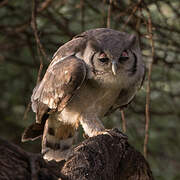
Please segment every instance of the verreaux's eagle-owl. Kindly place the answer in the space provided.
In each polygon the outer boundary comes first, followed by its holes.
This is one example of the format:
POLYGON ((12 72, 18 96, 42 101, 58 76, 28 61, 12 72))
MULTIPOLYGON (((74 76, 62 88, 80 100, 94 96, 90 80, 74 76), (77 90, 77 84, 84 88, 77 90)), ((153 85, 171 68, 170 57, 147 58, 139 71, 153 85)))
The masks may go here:
POLYGON ((81 124, 86 134, 90 137, 103 133, 106 130, 100 120, 107 114, 109 114, 115 110, 124 106, 131 102, 137 91, 141 86, 145 71, 138 42, 136 36, 106 28, 100 28, 98 29, 93 29, 76 36, 70 41, 60 47, 54 55, 50 64, 41 82, 35 87, 31 98, 32 104, 32 109, 36 114, 36 122, 26 129, 22 137, 22 141, 33 140, 43 135, 42 144, 42 151, 44 154, 44 158, 49 160, 53 159, 58 160, 65 158, 66 154, 66 151, 72 143, 74 134, 79 124, 81 124))

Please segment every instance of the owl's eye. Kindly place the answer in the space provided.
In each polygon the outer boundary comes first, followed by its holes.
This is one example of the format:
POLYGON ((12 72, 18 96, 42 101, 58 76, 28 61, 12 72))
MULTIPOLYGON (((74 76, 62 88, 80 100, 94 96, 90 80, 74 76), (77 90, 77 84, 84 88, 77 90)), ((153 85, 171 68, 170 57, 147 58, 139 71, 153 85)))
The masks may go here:
POLYGON ((123 51, 120 57, 119 58, 119 62, 123 62, 129 59, 129 55, 128 55, 127 51, 123 51))
POLYGON ((101 52, 98 58, 98 60, 102 63, 108 63, 109 59, 108 58, 104 52, 101 52))
POLYGON ((99 61, 103 63, 107 63, 109 60, 109 59, 105 57, 106 58, 99 58, 99 61))

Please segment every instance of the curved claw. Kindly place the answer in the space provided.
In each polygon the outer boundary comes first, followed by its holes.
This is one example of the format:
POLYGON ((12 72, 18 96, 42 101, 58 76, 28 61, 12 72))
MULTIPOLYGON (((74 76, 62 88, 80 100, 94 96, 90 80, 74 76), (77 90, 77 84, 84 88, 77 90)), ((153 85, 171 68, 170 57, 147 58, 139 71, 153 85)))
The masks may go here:
POLYGON ((101 131, 97 134, 100 135, 107 135, 111 137, 112 138, 114 137, 111 135, 112 134, 108 132, 111 130, 106 129, 103 131, 101 131))

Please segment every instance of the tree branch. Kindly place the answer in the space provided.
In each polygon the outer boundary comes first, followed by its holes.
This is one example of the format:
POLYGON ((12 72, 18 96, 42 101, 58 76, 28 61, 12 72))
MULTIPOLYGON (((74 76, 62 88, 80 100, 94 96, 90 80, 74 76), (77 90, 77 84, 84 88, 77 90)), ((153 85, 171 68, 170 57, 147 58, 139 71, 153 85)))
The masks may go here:
POLYGON ((111 179, 112 180, 153 180, 152 173, 147 162, 142 155, 138 152, 127 142, 127 137, 116 129, 108 131, 110 135, 101 135, 89 138, 84 141, 79 145, 73 149, 73 153, 67 161, 63 161, 59 162, 51 161, 50 162, 44 161, 41 155, 34 154, 26 152, 21 149, 17 146, 0 139, 0 177, 4 178, 8 180, 12 179, 16 174, 16 179, 20 180, 29 179, 59 179, 63 180, 67 179, 72 180, 97 180, 95 179, 107 180, 111 179))

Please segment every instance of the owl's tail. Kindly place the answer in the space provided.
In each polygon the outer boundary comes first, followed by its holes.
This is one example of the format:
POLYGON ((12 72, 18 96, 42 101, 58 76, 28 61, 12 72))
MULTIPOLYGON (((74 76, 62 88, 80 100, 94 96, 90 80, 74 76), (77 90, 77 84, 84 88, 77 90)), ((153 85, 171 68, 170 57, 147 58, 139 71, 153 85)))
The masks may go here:
POLYGON ((22 142, 32 140, 32 141, 38 138, 43 136, 42 143, 42 152, 44 159, 51 160, 59 161, 65 159, 69 158, 68 157, 71 153, 71 147, 77 140, 76 126, 70 125, 71 124, 66 124, 61 121, 59 121, 51 116, 48 117, 48 118, 44 120, 41 124, 35 123, 26 128, 22 136, 22 142))
POLYGON ((49 117, 46 121, 46 123, 44 129, 42 144, 42 153, 45 160, 46 158, 49 162, 51 160, 59 161, 65 159, 67 159, 71 153, 71 151, 70 147, 73 145, 77 138, 77 134, 75 132, 75 127, 69 124, 66 124, 53 118, 49 117))

